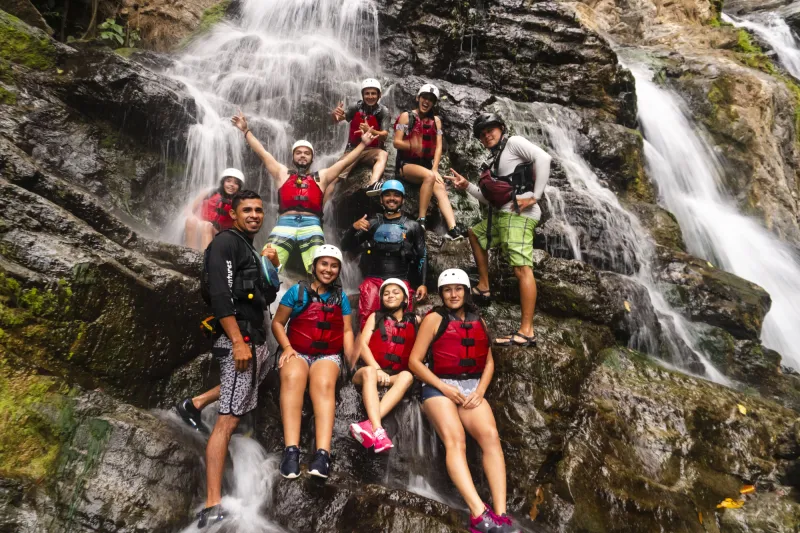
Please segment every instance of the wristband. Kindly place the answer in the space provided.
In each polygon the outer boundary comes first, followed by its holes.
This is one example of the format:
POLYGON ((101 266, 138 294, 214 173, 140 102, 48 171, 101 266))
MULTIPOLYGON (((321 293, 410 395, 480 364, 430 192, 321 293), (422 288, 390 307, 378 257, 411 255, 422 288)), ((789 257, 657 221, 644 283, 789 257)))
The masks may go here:
POLYGON ((252 130, 248 129, 244 132, 244 138, 246 139, 248 133, 251 133, 251 131, 252 130))

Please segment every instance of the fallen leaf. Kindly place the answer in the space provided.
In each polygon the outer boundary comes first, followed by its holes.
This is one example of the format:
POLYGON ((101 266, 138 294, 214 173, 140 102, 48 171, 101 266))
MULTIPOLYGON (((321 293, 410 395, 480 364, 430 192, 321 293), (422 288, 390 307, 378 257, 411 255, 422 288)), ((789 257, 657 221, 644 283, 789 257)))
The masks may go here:
POLYGON ((731 498, 727 498, 717 505, 717 508, 739 509, 744 505, 745 501, 743 500, 734 500, 731 498))
POLYGON ((700 524, 703 524, 703 517, 702 512, 698 512, 698 519, 700 524))
POLYGON ((544 500, 544 492, 541 486, 536 489, 535 494, 535 498, 532 504, 529 514, 531 520, 535 520, 538 515, 538 507, 544 500))
POLYGON ((756 487, 752 485, 743 485, 740 489, 740 493, 743 494, 751 494, 756 492, 756 487))
POLYGON ((737 404, 738 409, 741 414, 743 415, 747 415, 747 410, 745 406, 741 404, 737 404))
POLYGON ((58 75, 59 74, 63 74, 64 71, 62 69, 58 68, 56 70, 58 75))
POLYGON ((624 307, 627 312, 630 312, 631 310, 631 306, 629 302, 628 301, 624 301, 624 307))

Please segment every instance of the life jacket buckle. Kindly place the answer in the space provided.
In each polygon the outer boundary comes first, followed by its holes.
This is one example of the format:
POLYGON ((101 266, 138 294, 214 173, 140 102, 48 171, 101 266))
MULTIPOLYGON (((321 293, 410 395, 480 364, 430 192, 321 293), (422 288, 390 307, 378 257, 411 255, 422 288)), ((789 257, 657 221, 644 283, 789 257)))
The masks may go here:
POLYGON ((476 363, 477 364, 475 359, 468 358, 464 358, 459 361, 459 366, 465 367, 469 367, 476 366, 476 363))
POLYGON ((321 330, 330 330, 331 328, 331 323, 327 321, 318 321, 317 324, 317 328, 321 330))
POLYGON ((473 338, 465 338, 461 340, 461 345, 467 347, 475 346, 475 339, 473 338))

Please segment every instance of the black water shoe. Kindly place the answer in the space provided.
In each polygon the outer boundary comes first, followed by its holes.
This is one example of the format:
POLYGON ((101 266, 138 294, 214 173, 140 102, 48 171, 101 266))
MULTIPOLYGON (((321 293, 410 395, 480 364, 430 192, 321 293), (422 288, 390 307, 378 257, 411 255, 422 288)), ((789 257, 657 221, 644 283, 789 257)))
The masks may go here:
POLYGON ((191 398, 187 398, 176 404, 176 409, 178 413, 187 425, 200 432, 208 435, 210 432, 207 426, 202 422, 201 410, 198 410, 194 405, 191 398))
POLYGON ((285 448, 280 465, 280 472, 283 477, 289 479, 296 479, 300 474, 300 465, 299 461, 300 455, 300 449, 296 446, 290 446, 285 448))
POLYGON ((197 514, 198 522, 198 529, 204 528, 209 524, 215 524, 222 521, 227 518, 228 514, 220 504, 204 509, 197 514))

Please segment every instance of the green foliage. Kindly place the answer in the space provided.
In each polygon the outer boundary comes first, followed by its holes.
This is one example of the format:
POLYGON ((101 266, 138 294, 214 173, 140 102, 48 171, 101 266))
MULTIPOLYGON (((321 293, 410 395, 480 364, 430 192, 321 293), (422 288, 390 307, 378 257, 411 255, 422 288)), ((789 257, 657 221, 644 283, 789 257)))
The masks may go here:
POLYGON ((224 0, 206 9, 203 13, 199 27, 195 33, 197 34, 206 32, 225 17, 227 10, 230 4, 230 0, 224 0))
POLYGON ((0 47, 3 59, 35 70, 45 70, 55 66, 56 50, 50 38, 39 30, 30 27, 19 19, 0 10, 0 47))
POLYGON ((97 27, 101 30, 99 35, 100 39, 112 42, 116 41, 116 44, 123 45, 125 40, 125 35, 123 26, 117 24, 114 18, 108 18, 97 27))
POLYGON ((0 105, 4 104, 7 105, 15 105, 17 101, 17 97, 16 93, 8 90, 0 86, 0 105))

